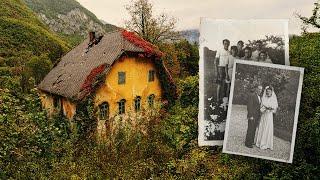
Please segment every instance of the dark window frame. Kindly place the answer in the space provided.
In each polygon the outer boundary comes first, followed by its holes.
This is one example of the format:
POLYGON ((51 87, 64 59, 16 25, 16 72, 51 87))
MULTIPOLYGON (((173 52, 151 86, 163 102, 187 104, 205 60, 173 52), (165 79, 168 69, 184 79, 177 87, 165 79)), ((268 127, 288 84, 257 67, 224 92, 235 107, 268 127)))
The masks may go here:
POLYGON ((147 99, 148 99, 148 104, 150 108, 154 107, 155 96, 156 95, 152 94, 150 95, 149 95, 147 99))
POLYGON ((119 85, 127 83, 126 82, 126 72, 122 71, 118 72, 118 83, 119 85))
POLYGON ((153 82, 155 79, 155 70, 149 70, 148 75, 148 82, 153 82))
POLYGON ((109 103, 108 102, 104 102, 100 104, 99 107, 99 114, 100 120, 104 120, 109 119, 110 109, 109 103))
POLYGON ((141 96, 137 96, 134 100, 134 106, 135 112, 137 112, 141 110, 141 96))
POLYGON ((65 113, 63 111, 63 105, 61 96, 52 95, 53 103, 54 111, 61 115, 61 114, 65 113))
POLYGON ((61 109, 62 105, 61 98, 58 96, 53 96, 53 104, 54 108, 59 109, 61 109))
POLYGON ((126 100, 125 99, 121 99, 118 103, 118 113, 121 114, 125 114, 125 110, 126 112, 125 107, 126 100))

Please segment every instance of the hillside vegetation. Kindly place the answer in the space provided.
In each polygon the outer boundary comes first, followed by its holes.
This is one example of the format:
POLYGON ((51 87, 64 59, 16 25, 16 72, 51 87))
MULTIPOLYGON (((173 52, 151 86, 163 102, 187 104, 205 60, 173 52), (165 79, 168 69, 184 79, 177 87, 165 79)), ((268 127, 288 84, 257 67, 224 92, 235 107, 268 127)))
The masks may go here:
MULTIPOLYGON (((50 67, 59 60, 59 58, 69 50, 71 46, 62 39, 43 24, 27 6, 20 0, 5 0, 0 2, 0 76, 1 74, 0 82, 2 86, 10 80, 4 76, 10 76, 8 77, 17 76, 24 83, 28 83, 30 77, 34 69, 27 67, 28 62, 37 57, 41 57, 38 62, 33 61, 34 64, 41 64, 41 61, 45 61, 50 67)), ((37 66, 33 68, 41 69, 42 67, 37 66)))
POLYGON ((102 23, 94 14, 85 8, 78 2, 75 0, 25 0, 27 6, 31 8, 43 22, 49 26, 51 30, 56 32, 74 46, 78 44, 87 37, 88 32, 93 30, 98 32, 103 33, 114 30, 118 27, 107 23, 102 23))
POLYGON ((4 1, 0 1, 0 8, 1 6, 0 16, 1 18, 6 17, 16 19, 18 19, 22 21, 26 21, 42 27, 46 28, 46 26, 38 20, 38 19, 29 8, 27 8, 23 2, 24 1, 18 0, 2 0, 4 1))

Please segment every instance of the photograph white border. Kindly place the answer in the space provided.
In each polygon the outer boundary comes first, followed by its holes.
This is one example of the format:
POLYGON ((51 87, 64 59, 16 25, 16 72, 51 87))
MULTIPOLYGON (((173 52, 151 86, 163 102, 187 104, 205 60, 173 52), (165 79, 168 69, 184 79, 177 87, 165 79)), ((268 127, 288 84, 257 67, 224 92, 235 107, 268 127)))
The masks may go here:
POLYGON ((224 153, 247 156, 252 157, 270 160, 289 163, 292 163, 295 143, 297 126, 298 120, 300 103, 301 97, 302 87, 304 72, 304 68, 298 67, 289 66, 274 64, 265 63, 248 61, 238 60, 236 60, 233 69, 231 86, 229 100, 229 104, 230 106, 228 108, 226 126, 224 139, 223 148, 223 153, 224 153), (229 130, 230 120, 232 109, 232 103, 233 99, 234 87, 235 76, 236 68, 237 64, 245 64, 258 66, 275 68, 279 69, 290 70, 299 71, 300 73, 299 83, 298 87, 296 103, 294 121, 293 131, 292 134, 291 143, 290 156, 288 160, 281 159, 263 156, 258 155, 254 155, 229 151, 226 148, 227 143, 228 139, 228 134, 229 130))
POLYGON ((201 24, 205 21, 219 21, 223 22, 228 21, 233 22, 244 21, 249 23, 260 22, 264 21, 268 22, 272 21, 273 22, 277 22, 275 21, 282 22, 284 25, 284 29, 285 57, 285 63, 286 65, 290 65, 289 56, 289 41, 288 24, 289 20, 287 19, 216 19, 205 17, 201 17, 200 20, 200 26, 199 33, 200 31, 199 44, 199 102, 198 109, 199 107, 198 114, 198 145, 201 146, 222 146, 224 142, 224 140, 204 140, 204 131, 205 133, 204 124, 204 115, 205 111, 204 106, 204 76, 203 47, 201 47, 202 36, 201 35, 201 28, 202 28, 201 24))

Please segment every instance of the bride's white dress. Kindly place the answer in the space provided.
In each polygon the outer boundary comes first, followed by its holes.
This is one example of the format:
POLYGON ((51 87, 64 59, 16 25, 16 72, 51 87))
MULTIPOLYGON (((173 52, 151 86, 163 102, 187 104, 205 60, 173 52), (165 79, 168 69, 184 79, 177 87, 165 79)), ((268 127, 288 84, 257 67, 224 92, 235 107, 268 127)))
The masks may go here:
POLYGON ((261 107, 261 115, 260 122, 256 131, 255 140, 255 145, 261 149, 269 149, 273 150, 273 139, 274 135, 273 116, 278 106, 276 95, 275 96, 274 91, 271 97, 267 97, 264 92, 264 94, 262 98, 261 107), (272 108, 272 110, 267 110, 266 107, 272 108))

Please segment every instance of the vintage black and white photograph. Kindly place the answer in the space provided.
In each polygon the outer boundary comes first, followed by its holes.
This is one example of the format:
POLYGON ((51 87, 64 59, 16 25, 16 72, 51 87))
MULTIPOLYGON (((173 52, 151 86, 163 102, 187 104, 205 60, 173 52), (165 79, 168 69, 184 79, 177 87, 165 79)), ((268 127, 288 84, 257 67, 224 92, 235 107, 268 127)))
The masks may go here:
POLYGON ((230 87, 231 87, 233 65, 235 60, 251 61, 275 64, 289 65, 288 38, 288 20, 219 20, 207 18, 201 18, 200 28, 199 49, 200 56, 199 69, 200 80, 199 83, 200 98, 199 107, 199 116, 198 125, 199 127, 198 142, 200 146, 211 145, 222 145, 224 137, 227 111, 228 107, 230 87))
POLYGON ((224 153, 236 154, 290 163, 292 162, 296 130, 298 119, 299 108, 303 77, 303 68, 264 63, 236 60, 234 66, 233 78, 230 96, 225 136, 223 148, 224 153))

